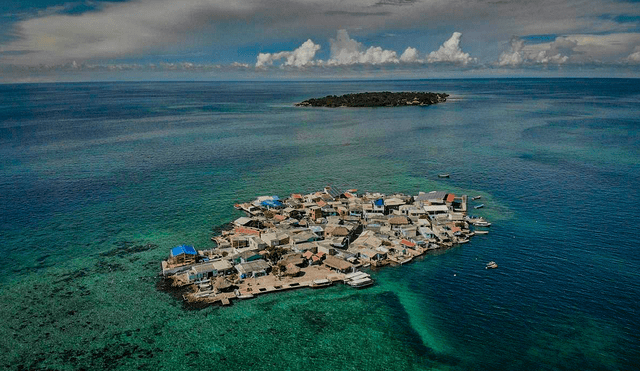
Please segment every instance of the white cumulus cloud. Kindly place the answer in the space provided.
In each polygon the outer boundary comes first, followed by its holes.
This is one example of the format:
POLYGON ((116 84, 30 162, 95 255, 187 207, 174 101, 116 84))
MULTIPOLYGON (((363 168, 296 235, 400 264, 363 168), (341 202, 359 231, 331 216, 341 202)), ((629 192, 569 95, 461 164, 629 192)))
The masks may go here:
POLYGON ((475 58, 470 57, 468 53, 463 52, 460 47, 460 42, 462 33, 458 32, 454 32, 450 38, 436 51, 431 52, 427 57, 427 61, 430 63, 444 62, 457 63, 465 65, 474 62, 475 58))
POLYGON ((544 43, 532 45, 525 45, 525 41, 518 37, 513 37, 510 41, 510 49, 502 53, 496 63, 499 66, 508 66, 515 67, 523 65, 546 64, 563 64, 569 61, 570 57, 577 45, 577 41, 561 37, 550 43, 544 43))
POLYGON ((316 52, 320 49, 320 45, 316 44, 310 39, 309 39, 299 47, 293 51, 284 51, 276 53, 260 53, 257 58, 256 66, 257 68, 273 65, 273 63, 282 59, 286 59, 283 65, 287 66, 302 67, 313 65, 316 52))
POLYGON ((423 61, 419 59, 419 54, 416 48, 410 47, 406 47, 408 48, 404 51, 400 57, 400 61, 406 63, 419 63, 423 62, 423 61))
POLYGON ((548 45, 548 49, 539 51, 537 54, 533 55, 531 59, 537 63, 547 64, 551 63, 556 64, 562 64, 567 62, 572 54, 573 54, 578 43, 577 41, 566 37, 557 37, 554 42, 553 42, 548 45))
POLYGON ((387 50, 377 47, 372 46, 365 50, 363 44, 349 37, 348 32, 343 29, 337 31, 337 35, 336 39, 330 39, 331 49, 331 58, 325 63, 331 66, 342 65, 365 64, 372 64, 399 63, 396 51, 387 50))
POLYGON ((499 66, 517 66, 521 65, 524 61, 523 49, 524 47, 524 40, 517 37, 513 37, 510 41, 510 50, 502 53, 499 58, 498 63, 499 66))
POLYGON ((629 63, 640 63, 640 46, 637 46, 632 54, 631 54, 623 60, 629 63))

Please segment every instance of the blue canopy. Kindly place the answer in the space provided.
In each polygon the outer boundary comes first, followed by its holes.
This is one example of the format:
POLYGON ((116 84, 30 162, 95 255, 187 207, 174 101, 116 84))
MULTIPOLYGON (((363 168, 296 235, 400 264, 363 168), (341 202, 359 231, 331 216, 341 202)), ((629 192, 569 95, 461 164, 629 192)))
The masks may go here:
POLYGON ((280 201, 274 200, 266 200, 261 203, 261 204, 269 208, 275 208, 282 207, 283 205, 280 201))
POLYGON ((375 201, 375 205, 378 206, 384 206, 384 200, 382 199, 378 199, 375 201))
POLYGON ((171 249, 171 255, 173 256, 177 256, 181 254, 196 255, 197 255, 197 253, 193 246, 187 245, 182 245, 171 249))

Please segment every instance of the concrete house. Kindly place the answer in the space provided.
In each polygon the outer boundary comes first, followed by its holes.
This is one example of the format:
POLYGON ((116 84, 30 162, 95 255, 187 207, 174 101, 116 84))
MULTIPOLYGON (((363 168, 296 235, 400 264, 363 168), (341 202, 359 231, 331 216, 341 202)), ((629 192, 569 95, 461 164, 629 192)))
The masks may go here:
POLYGON ((238 273, 242 278, 247 278, 258 277, 266 275, 270 271, 271 267, 267 261, 261 259, 254 261, 243 263, 238 264, 234 267, 238 273))

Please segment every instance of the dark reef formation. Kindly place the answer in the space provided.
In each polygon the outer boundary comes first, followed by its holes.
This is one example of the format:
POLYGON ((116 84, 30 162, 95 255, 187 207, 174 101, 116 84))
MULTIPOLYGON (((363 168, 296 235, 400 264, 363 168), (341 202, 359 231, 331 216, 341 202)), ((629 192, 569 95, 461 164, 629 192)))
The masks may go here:
POLYGON ((329 107, 386 107, 416 105, 421 106, 434 104, 444 102, 449 95, 445 93, 417 92, 366 92, 362 93, 348 94, 340 96, 330 95, 323 98, 312 98, 296 104, 296 106, 329 107))

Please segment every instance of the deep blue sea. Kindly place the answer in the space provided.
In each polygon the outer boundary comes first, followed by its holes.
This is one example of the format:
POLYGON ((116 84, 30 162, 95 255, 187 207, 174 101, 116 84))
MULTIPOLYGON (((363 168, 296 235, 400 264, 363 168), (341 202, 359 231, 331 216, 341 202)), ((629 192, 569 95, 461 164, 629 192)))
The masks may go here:
POLYGON ((0 85, 0 356, 0 366, 17 370, 165 370, 635 370, 640 364, 640 211, 640 80, 610 79, 480 79, 466 80, 291 82, 169 82, 0 85), (440 190, 481 196, 486 208, 473 211, 491 220, 490 234, 475 237, 467 244, 426 256, 406 266, 386 268, 371 272, 377 284, 362 291, 339 285, 322 290, 300 290, 264 296, 225 308, 185 309, 181 301, 157 289, 159 266, 171 247, 185 243, 204 249, 212 246, 211 229, 241 216, 232 204, 265 195, 316 191, 327 185, 388 193, 440 190), (298 108, 292 104, 313 97, 368 91, 426 91, 450 93, 448 102, 426 107, 374 108, 298 108), (500 264, 496 270, 483 269, 490 259, 500 264), (448 180, 436 177, 442 171, 452 174, 448 180))

